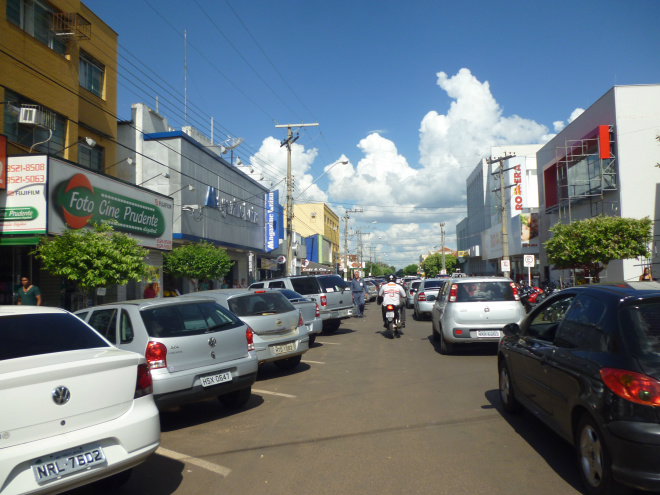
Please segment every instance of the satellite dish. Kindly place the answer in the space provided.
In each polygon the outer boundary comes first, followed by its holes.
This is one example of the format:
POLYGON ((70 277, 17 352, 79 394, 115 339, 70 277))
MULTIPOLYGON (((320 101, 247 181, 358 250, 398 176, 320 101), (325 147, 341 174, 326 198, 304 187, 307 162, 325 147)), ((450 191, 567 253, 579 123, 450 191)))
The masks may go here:
POLYGON ((221 154, 225 154, 227 152, 227 148, 223 146, 220 146, 220 150, 221 154))
POLYGON ((221 144, 223 148, 224 146, 226 152, 226 150, 231 150, 235 148, 241 144, 244 140, 244 138, 240 137, 242 138, 229 138, 221 144))

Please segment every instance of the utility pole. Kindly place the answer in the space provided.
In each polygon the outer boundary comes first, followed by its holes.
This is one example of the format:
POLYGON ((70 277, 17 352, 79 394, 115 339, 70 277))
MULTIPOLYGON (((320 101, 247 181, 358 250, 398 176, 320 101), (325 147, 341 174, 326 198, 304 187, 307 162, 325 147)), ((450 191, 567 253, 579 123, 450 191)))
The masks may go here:
POLYGON ((443 223, 440 223, 441 230, 441 234, 442 256, 442 275, 446 274, 445 252, 445 246, 444 242, 445 236, 444 228, 445 226, 445 222, 441 222, 443 223))
POLYGON ((345 262, 344 267, 344 278, 347 279, 348 277, 348 227, 349 213, 359 212, 363 212, 363 209, 350 209, 345 211, 344 222, 345 222, 344 241, 344 258, 345 262))
POLYGON ((275 128, 287 128, 287 139, 281 142, 281 146, 287 146, 287 177, 286 179, 287 187, 287 248, 286 257, 287 275, 295 275, 295 264, 292 256, 293 220, 293 207, 292 184, 291 161, 291 146, 299 137, 299 133, 293 138, 292 128, 318 126, 318 123, 306 124, 302 123, 299 124, 276 125, 275 128))
MULTIPOLYGON (((515 154, 512 154, 492 160, 487 158, 487 162, 490 166, 495 163, 500 163, 500 168, 498 172, 490 173, 494 176, 498 175, 495 180, 499 179, 500 183, 499 191, 500 195, 502 218, 502 242, 503 254, 502 261, 508 262, 509 270, 503 270, 504 277, 509 277, 510 273, 510 263, 508 245, 507 220, 507 214, 505 196, 505 189, 507 188, 514 187, 515 184, 510 186, 504 186, 504 172, 512 169, 516 167, 506 168, 505 170, 502 162, 511 158, 515 157, 515 154)), ((493 192, 497 192, 497 189, 492 191, 493 192)))

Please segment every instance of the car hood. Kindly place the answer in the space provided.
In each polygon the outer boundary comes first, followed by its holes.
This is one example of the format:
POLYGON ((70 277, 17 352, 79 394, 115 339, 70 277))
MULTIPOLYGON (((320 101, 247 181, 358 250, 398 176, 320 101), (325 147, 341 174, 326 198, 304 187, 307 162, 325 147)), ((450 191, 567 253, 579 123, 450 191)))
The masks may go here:
POLYGON ((141 358, 138 354, 112 348, 96 348, 33 356, 0 362, 0 403, 2 407, 2 438, 0 442, 0 449, 59 435, 112 420, 126 413, 132 406, 136 388, 137 366, 141 358), (67 403, 58 405, 54 399, 54 391, 60 387, 66 387, 71 395, 67 403))

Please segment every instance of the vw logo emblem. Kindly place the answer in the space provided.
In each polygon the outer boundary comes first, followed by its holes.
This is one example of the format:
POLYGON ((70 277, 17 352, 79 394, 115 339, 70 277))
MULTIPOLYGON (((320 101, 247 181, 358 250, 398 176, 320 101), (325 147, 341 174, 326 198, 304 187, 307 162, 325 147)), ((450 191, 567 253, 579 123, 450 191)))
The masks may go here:
POLYGON ((71 395, 69 389, 63 386, 59 386, 52 391, 52 397, 55 404, 59 405, 63 405, 67 403, 70 399, 71 395))
POLYGON ((490 310, 489 307, 485 307, 484 310, 487 314, 490 310))
POLYGON ((212 337, 210 339, 209 337, 208 343, 210 347, 215 347, 217 344, 216 338, 212 337))

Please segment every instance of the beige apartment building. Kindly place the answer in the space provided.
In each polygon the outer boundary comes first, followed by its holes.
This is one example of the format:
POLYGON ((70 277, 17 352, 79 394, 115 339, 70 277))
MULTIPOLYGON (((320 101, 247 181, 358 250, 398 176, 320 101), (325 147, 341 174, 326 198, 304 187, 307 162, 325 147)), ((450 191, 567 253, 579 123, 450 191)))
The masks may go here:
POLYGON ((321 237, 323 242, 318 242, 318 262, 325 264, 335 264, 339 262, 340 252, 339 217, 326 203, 303 203, 301 204, 294 204, 293 210, 293 230, 304 237, 308 237, 316 235, 321 237))

